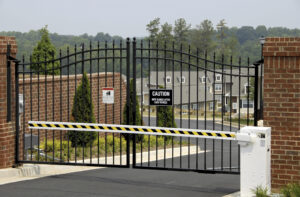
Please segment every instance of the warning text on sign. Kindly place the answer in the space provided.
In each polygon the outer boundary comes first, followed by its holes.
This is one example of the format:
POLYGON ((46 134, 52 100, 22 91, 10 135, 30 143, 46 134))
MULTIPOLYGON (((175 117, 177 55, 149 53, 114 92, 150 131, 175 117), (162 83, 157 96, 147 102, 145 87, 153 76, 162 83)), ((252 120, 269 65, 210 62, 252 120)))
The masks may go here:
POLYGON ((173 104, 173 101, 172 96, 173 98, 172 90, 153 89, 150 89, 149 96, 150 101, 150 105, 163 106, 169 106, 173 104))

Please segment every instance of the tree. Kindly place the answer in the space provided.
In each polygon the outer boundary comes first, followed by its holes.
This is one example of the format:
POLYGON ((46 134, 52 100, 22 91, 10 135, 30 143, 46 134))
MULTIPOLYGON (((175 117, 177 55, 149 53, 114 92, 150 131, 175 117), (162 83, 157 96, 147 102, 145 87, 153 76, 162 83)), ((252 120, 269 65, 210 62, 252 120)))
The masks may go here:
POLYGON ((161 30, 158 34, 158 40, 163 44, 165 42, 169 44, 173 42, 174 38, 172 34, 172 30, 173 28, 171 24, 166 23, 162 25, 161 26, 161 30))
POLYGON ((174 117, 172 114, 172 107, 170 106, 158 106, 157 109, 157 126, 162 127, 169 127, 176 128, 177 126, 174 117))
POLYGON ((206 51, 209 53, 213 51, 214 45, 213 37, 214 33, 214 30, 212 22, 208 20, 204 20, 201 24, 196 26, 196 30, 195 28, 191 33, 191 37, 192 43, 195 47, 199 49, 200 54, 202 54, 206 51))
POLYGON ((225 29, 227 29, 226 23, 224 19, 222 19, 217 25, 217 38, 219 42, 219 46, 218 47, 221 52, 221 54, 225 54, 224 53, 226 49, 225 40, 226 36, 225 29))
MULTIPOLYGON (((90 86, 88 78, 86 72, 84 72, 81 82, 77 88, 76 93, 74 97, 74 100, 72 110, 72 122, 90 123, 94 123, 95 119, 93 111, 93 106, 92 99, 90 96, 90 86)), ((74 131, 70 131, 72 132, 69 132, 69 138, 71 141, 73 146, 77 145, 78 146, 87 146, 87 144, 92 143, 92 142, 96 137, 96 133, 94 132, 74 131)))
POLYGON ((230 54, 231 55, 238 54, 238 51, 237 50, 239 46, 239 43, 236 37, 233 36, 229 37, 226 41, 226 45, 229 50, 230 54))
POLYGON ((47 26, 46 26, 40 30, 41 38, 41 39, 34 48, 32 56, 32 62, 31 69, 36 72, 38 72, 44 74, 52 74, 56 75, 60 73, 59 65, 59 61, 53 61, 56 57, 56 50, 49 37, 49 32, 47 28, 47 26))
POLYGON ((257 39, 258 41, 259 36, 256 35, 256 32, 254 28, 250 26, 244 26, 240 28, 238 29, 240 30, 238 30, 236 35, 238 39, 241 44, 245 43, 248 40, 253 40, 257 39))
MULTIPOLYGON (((135 109, 136 112, 135 117, 135 121, 134 123, 133 114, 133 110, 134 106, 133 101, 133 80, 131 80, 130 83, 130 94, 129 111, 129 118, 130 116, 128 123, 127 120, 127 108, 126 104, 124 107, 123 114, 123 123, 121 124, 128 125, 143 125, 142 117, 141 116, 139 103, 137 95, 134 95, 136 100, 135 109)), ((142 135, 137 135, 137 141, 141 141, 142 139, 142 135)))
POLYGON ((188 33, 191 27, 191 25, 186 23, 185 19, 181 18, 180 18, 175 21, 175 26, 173 30, 174 34, 174 36, 175 40, 179 42, 179 43, 183 43, 183 44, 187 42, 188 38, 188 33))
POLYGON ((262 36, 266 36, 267 34, 267 29, 264 25, 260 25, 258 26, 257 26, 255 30, 256 34, 256 36, 261 37, 262 36))
POLYGON ((129 123, 127 123, 127 108, 126 104, 124 107, 123 114, 123 124, 128 125, 143 125, 141 117, 140 108, 137 95, 135 95, 136 99, 135 111, 136 111, 135 121, 134 123, 133 116, 133 98, 133 80, 131 80, 130 83, 130 95, 129 112, 130 116, 129 123))
MULTIPOLYGON (((158 127, 162 127, 177 128, 177 125, 174 118, 175 118, 175 114, 173 117, 172 108, 171 106, 158 106, 157 109, 157 125, 158 127)), ((171 139, 171 136, 168 136, 164 139, 168 140, 171 139)), ((164 88, 163 86, 159 86, 159 88, 163 89, 164 88)))
POLYGON ((146 28, 150 35, 149 34, 149 38, 152 42, 153 41, 157 38, 160 28, 159 30, 160 21, 160 18, 155 18, 154 20, 150 21, 150 23, 145 26, 148 28, 146 28))

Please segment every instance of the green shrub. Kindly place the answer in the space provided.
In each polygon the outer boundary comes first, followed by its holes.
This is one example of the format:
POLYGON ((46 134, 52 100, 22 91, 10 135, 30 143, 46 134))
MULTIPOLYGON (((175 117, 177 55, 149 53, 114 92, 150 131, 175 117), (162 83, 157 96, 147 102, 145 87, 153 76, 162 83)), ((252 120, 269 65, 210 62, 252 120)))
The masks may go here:
POLYGON ((284 196, 285 197, 300 197, 300 185, 295 183, 291 184, 289 184, 282 188, 281 191, 281 192, 284 196))
MULTIPOLYGON (((74 96, 74 99, 72 111, 72 116, 73 122, 88 123, 94 123, 95 119, 93 109, 92 99, 90 96, 90 86, 88 78, 86 73, 84 71, 81 82, 78 87, 74 96)), ((95 139, 97 134, 96 132, 74 131, 70 131, 69 134, 69 139, 71 140, 73 148, 75 145, 80 146, 86 146, 95 139)))
MULTIPOLYGON (((133 103, 133 80, 130 80, 130 95, 129 110, 130 118, 129 116, 129 121, 127 122, 128 117, 127 116, 127 108, 126 104, 124 107, 123 114, 123 123, 121 124, 128 125, 143 125, 142 117, 141 116, 139 103, 137 95, 134 95, 136 98, 135 110, 136 112, 135 120, 134 122, 133 115, 133 107, 134 109, 133 103)), ((139 143, 142 139, 142 136, 140 135, 136 135, 136 138, 139 143)), ((133 137, 134 135, 130 136, 133 137)))
POLYGON ((54 151, 60 151, 61 147, 62 144, 62 150, 67 150, 68 148, 68 141, 63 140, 61 144, 60 141, 61 140, 56 140, 55 138, 54 143, 54 147, 53 145, 53 140, 47 140, 47 147, 46 144, 46 140, 40 144, 40 149, 44 150, 46 152, 52 152, 53 150, 53 146, 54 148, 54 151))
POLYGON ((261 186, 259 186, 252 190, 252 191, 255 195, 257 197, 269 197, 268 192, 268 188, 264 188, 261 186))
POLYGON ((129 123, 127 123, 127 109, 126 105, 124 106, 123 115, 123 123, 124 125, 143 125, 141 116, 139 103, 137 95, 135 95, 136 99, 136 103, 135 108, 136 109, 135 124, 134 124, 133 115, 132 116, 133 112, 133 80, 130 80, 130 95, 129 112, 130 116, 129 123))
MULTIPOLYGON (((177 127, 174 117, 175 119, 175 114, 173 117, 172 108, 171 106, 158 106, 157 109, 157 125, 158 127, 162 127, 177 128, 177 127)), ((166 136, 167 140, 170 140, 171 138, 171 136, 166 136)), ((158 87, 162 89, 163 89, 163 86, 158 87)))
MULTIPOLYGON (((49 156, 47 159, 48 161, 52 161, 53 152, 54 150, 54 156, 56 159, 60 159, 61 157, 62 161, 65 161, 68 157, 68 151, 69 151, 70 156, 73 152, 73 150, 70 146, 68 150, 68 146, 68 141, 62 140, 64 141, 57 140, 55 139, 53 144, 53 140, 47 140, 47 144, 45 139, 41 144, 40 142, 40 147, 39 147, 43 152, 49 156)), ((39 157, 39 161, 45 161, 45 156, 40 155, 39 157)), ((36 158, 38 158, 38 151, 35 151, 34 153, 36 158)))

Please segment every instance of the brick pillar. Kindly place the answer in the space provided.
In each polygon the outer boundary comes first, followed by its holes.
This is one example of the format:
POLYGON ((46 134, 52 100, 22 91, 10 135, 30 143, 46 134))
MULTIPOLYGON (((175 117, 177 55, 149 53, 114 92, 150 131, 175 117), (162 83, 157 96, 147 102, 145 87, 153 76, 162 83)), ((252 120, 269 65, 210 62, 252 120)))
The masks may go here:
POLYGON ((15 84, 14 75, 14 63, 11 64, 11 84, 12 90, 11 94, 12 104, 12 121, 8 122, 7 119, 7 65, 6 58, 7 48, 7 44, 11 44, 11 56, 15 56, 17 52, 17 47, 15 37, 0 36, 0 168, 6 168, 14 166, 15 156, 15 119, 14 115, 15 110, 14 106, 15 106, 15 88, 14 82, 15 84))
POLYGON ((300 183, 300 37, 297 38, 267 38, 264 46, 263 53, 265 62, 264 63, 264 126, 272 127, 271 166, 272 188, 277 189, 288 183, 295 182, 300 183))

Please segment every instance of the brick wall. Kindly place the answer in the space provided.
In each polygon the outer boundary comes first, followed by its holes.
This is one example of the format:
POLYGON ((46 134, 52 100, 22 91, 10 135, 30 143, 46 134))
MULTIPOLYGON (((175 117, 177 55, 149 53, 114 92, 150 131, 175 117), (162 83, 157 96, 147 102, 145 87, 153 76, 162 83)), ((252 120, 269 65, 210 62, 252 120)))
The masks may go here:
MULTIPOLYGON (((75 75, 69 75, 69 80, 67 76, 62 76, 61 81, 59 75, 52 78, 52 76, 48 76, 45 84, 45 76, 41 75, 37 79, 37 75, 34 75, 31 80, 29 76, 20 76, 19 84, 20 94, 24 94, 25 104, 25 120, 22 114, 20 118, 21 123, 25 122, 26 129, 26 133, 29 133, 26 123, 30 120, 55 121, 64 121, 62 122, 72 121, 72 109, 75 92, 75 85, 77 88, 81 81, 82 75, 77 75, 75 81, 75 75)), ((126 100, 126 85, 123 79, 120 80, 120 73, 108 73, 105 78, 105 73, 94 73, 92 76, 92 97, 96 122, 103 123, 109 123, 120 124, 124 107, 126 100), (107 83, 107 87, 113 87, 113 80, 114 82, 114 104, 108 104, 106 105, 102 103, 102 88, 105 87, 105 79, 107 83)), ((48 136, 51 137, 51 131, 48 136)), ((90 76, 88 73, 88 77, 90 80, 90 76)))
POLYGON ((290 182, 296 182, 300 183, 300 38, 267 38, 263 51, 265 61, 264 66, 264 126, 271 127, 272 131, 271 173, 272 179, 272 188, 277 189, 290 182))
MULTIPOLYGON (((17 47, 16 42, 14 37, 0 36, 0 168, 4 168, 13 166, 14 162, 15 154, 15 131, 14 127, 15 125, 14 110, 12 110, 12 121, 7 122, 7 65, 6 61, 7 43, 11 44, 11 56, 15 56, 17 52, 17 47)), ((15 104, 14 88, 14 77, 13 76, 11 82, 12 86, 12 108, 15 104)), ((12 76, 14 75, 14 65, 12 62, 11 66, 12 76)))

